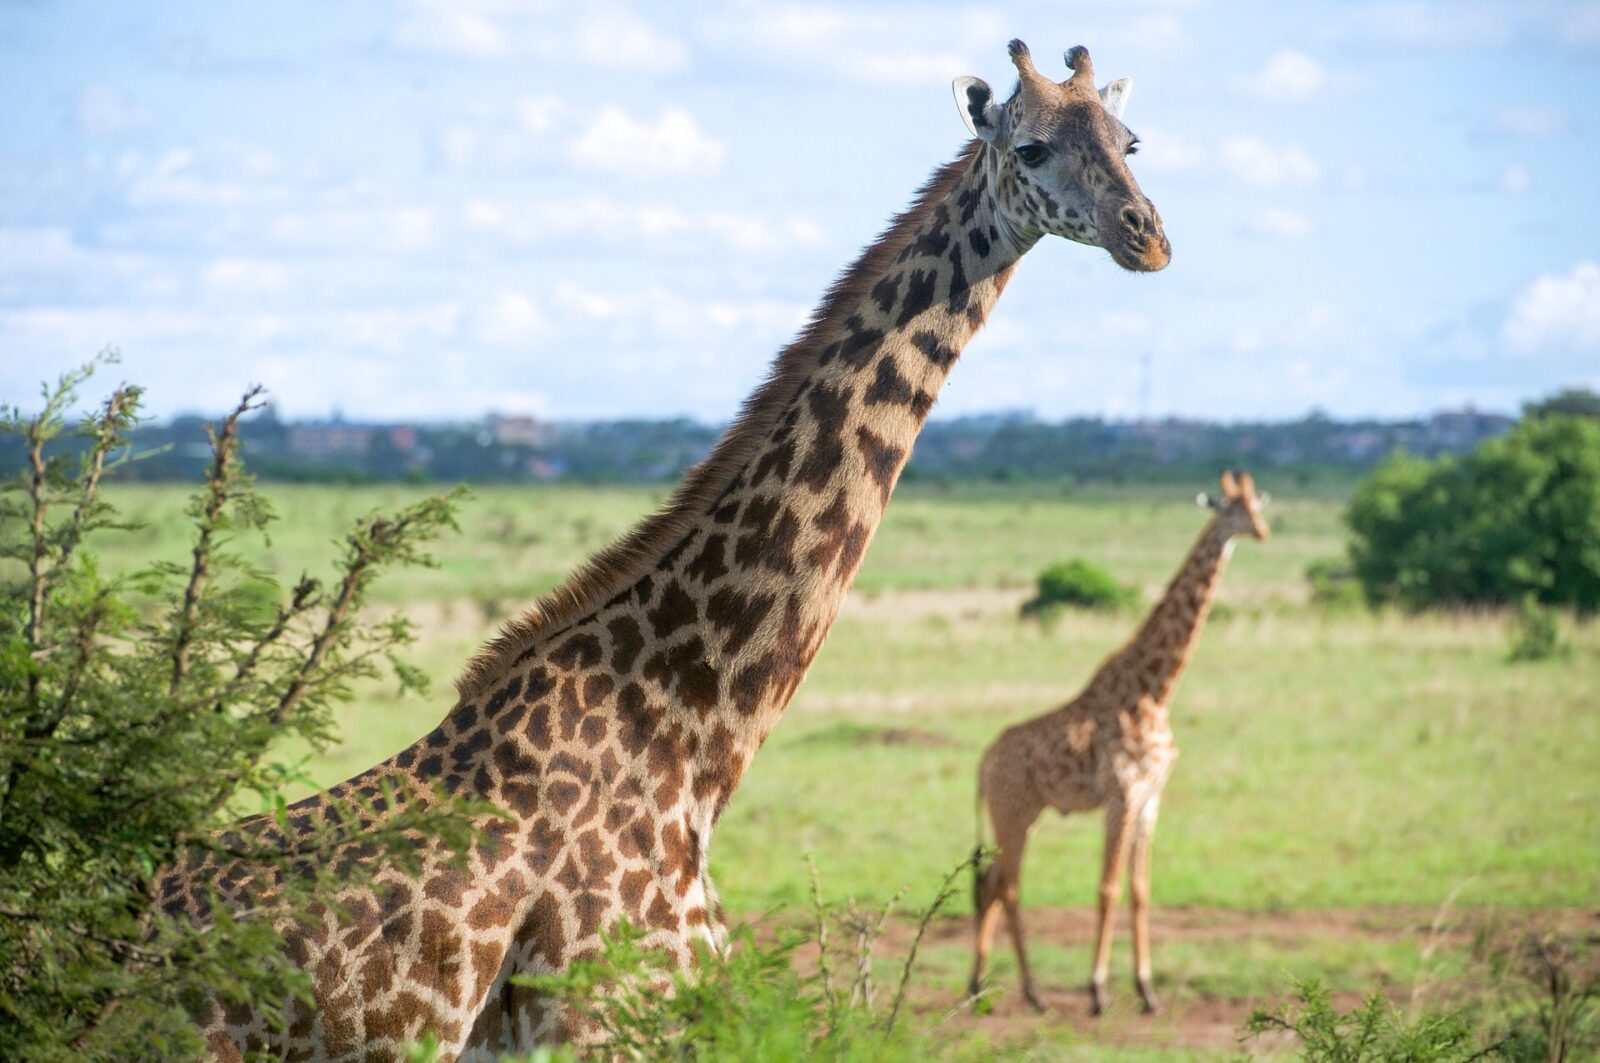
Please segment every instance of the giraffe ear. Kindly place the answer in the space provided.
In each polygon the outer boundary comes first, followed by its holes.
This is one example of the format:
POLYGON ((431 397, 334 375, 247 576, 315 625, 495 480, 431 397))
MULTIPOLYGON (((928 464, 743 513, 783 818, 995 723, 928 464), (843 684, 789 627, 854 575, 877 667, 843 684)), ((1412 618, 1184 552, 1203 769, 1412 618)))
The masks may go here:
POLYGON ((995 104, 993 90, 984 80, 975 77, 965 76, 953 80, 953 92, 965 125, 973 136, 990 143, 998 136, 1000 123, 1000 108, 995 104))
POLYGON ((1217 503, 1207 492, 1199 492, 1195 498, 1196 504, 1202 508, 1217 509, 1217 503))
POLYGON ((1131 92, 1132 82, 1131 78, 1124 77, 1112 81, 1099 91, 1099 96, 1104 107, 1114 118, 1122 119, 1131 92))

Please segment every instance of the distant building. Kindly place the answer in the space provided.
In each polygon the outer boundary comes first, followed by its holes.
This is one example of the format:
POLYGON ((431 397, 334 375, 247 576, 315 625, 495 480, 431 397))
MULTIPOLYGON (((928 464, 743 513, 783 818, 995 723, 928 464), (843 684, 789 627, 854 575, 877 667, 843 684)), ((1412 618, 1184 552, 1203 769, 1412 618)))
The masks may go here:
POLYGON ((364 457, 370 452, 374 435, 378 430, 376 426, 328 422, 291 424, 288 430, 288 445, 291 453, 316 460, 347 457, 364 457))
POLYGON ((501 446, 540 448, 548 446, 554 438, 554 426, 526 415, 495 415, 488 418, 488 427, 493 442, 501 446))
POLYGON ((1436 412, 1428 419, 1425 431, 1425 437, 1431 449, 1451 452, 1468 450, 1485 440, 1504 433, 1512 427, 1515 419, 1503 415, 1480 411, 1469 406, 1460 410, 1436 412))
POLYGON ((313 422, 289 425, 287 432, 288 449, 298 456, 320 461, 342 458, 364 458, 371 454, 375 442, 381 439, 397 452, 410 453, 418 447, 418 432, 412 425, 373 425, 338 422, 313 422))

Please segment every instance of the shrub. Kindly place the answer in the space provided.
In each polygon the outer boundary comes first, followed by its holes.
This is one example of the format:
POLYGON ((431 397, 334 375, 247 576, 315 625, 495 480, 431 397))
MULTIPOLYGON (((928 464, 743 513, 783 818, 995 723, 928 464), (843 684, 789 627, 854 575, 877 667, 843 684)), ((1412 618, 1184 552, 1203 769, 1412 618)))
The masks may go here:
POLYGON ((1136 606, 1140 600, 1138 589, 1119 583, 1106 569, 1080 558, 1075 558, 1046 567, 1037 577, 1035 595, 1020 608, 1023 618, 1035 618, 1048 625, 1056 619, 1061 611, 1068 608, 1114 610, 1136 606))
POLYGON ((1369 602, 1394 602, 1413 609, 1462 604, 1512 605, 1531 595, 1539 604, 1571 607, 1586 613, 1600 609, 1600 440, 1600 419, 1551 414, 1525 420, 1507 435, 1487 441, 1468 456, 1427 461, 1398 453, 1386 461, 1358 488, 1345 514, 1352 533, 1351 564, 1369 602))
POLYGON ((1560 639, 1558 614, 1553 608, 1540 605, 1530 596, 1521 603, 1517 612, 1512 630, 1509 659, 1514 662, 1539 661, 1562 655, 1566 649, 1560 639))
POLYGON ((359 807, 333 818, 291 853, 269 842, 241 845, 243 865, 285 871, 296 857, 310 856, 305 875, 283 875, 281 889, 247 913, 221 913, 203 924, 165 915, 155 898, 155 878, 182 850, 219 844, 212 832, 242 804, 254 803, 284 819, 283 788, 299 779, 295 771, 267 759, 272 744, 291 735, 322 749, 332 739, 331 707, 387 659, 402 688, 421 686, 422 677, 394 656, 412 635, 402 619, 373 624, 360 613, 374 578, 394 564, 427 563, 426 541, 453 522, 454 496, 429 499, 391 516, 365 518, 349 533, 343 557, 327 584, 303 575, 287 593, 230 549, 235 536, 265 531, 273 514, 240 467, 239 419, 258 403, 254 389, 211 434, 211 469, 189 508, 191 559, 115 578, 101 572, 87 548, 90 538, 130 533, 99 490, 106 476, 129 458, 124 440, 137 418, 140 390, 124 385, 73 431, 64 419, 92 365, 47 390, 39 414, 0 410, 0 430, 22 443, 24 472, 0 491, 0 1047, 0 1055, 31 1061, 193 1058, 204 1049, 186 1011, 210 994, 249 1004, 277 1023, 284 1003, 307 992, 307 979, 283 954, 276 924, 327 904, 338 884, 320 869, 345 846, 370 846, 380 864, 413 861, 419 832, 461 850, 471 841, 466 809, 443 802, 412 802, 374 827, 361 828, 359 807))
POLYGON ((1257 1009, 1245 1026, 1247 1039, 1273 1030, 1291 1033, 1300 1042, 1305 1063, 1364 1063, 1368 1061, 1393 1061, 1397 1063, 1460 1063, 1485 1058, 1486 1051, 1478 1045, 1474 1029, 1464 1012, 1430 1012, 1410 1021, 1375 993, 1360 1006, 1344 1013, 1333 1007, 1328 993, 1314 978, 1297 984, 1295 1002, 1271 1011, 1257 1009))
POLYGON ((1365 604, 1365 597, 1349 561, 1342 559, 1323 559, 1311 563, 1307 568, 1305 575, 1310 588, 1310 599, 1312 604, 1332 612, 1344 612, 1354 610, 1365 604))

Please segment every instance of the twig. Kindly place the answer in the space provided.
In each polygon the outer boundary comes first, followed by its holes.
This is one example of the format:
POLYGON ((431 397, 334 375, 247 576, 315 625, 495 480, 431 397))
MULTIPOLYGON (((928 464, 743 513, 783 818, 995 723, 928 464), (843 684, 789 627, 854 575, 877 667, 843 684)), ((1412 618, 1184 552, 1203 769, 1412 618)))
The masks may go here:
POLYGON ((885 1023, 886 1032, 893 1029, 904 1000, 921 942, 934 917, 955 893, 955 880, 967 869, 981 859, 981 848, 950 871, 945 878, 932 904, 924 911, 919 919, 918 926, 906 958, 890 1011, 885 1023))
POLYGON ((819 973, 821 977, 824 996, 828 1004, 830 1020, 837 1010, 837 996, 833 981, 833 974, 828 956, 828 933, 826 912, 821 896, 819 872, 812 856, 808 852, 806 860, 810 873, 813 912, 819 949, 819 973))
POLYGON ((175 696, 187 673, 195 620, 203 587, 209 571, 214 539, 223 509, 231 497, 233 463, 237 455, 237 436, 239 419, 246 413, 260 405, 256 400, 263 390, 258 384, 248 389, 234 410, 223 420, 220 433, 208 426, 214 458, 207 480, 208 495, 199 524, 199 535, 192 552, 193 559, 179 614, 175 621, 176 633, 172 654, 173 662, 168 694, 175 696))

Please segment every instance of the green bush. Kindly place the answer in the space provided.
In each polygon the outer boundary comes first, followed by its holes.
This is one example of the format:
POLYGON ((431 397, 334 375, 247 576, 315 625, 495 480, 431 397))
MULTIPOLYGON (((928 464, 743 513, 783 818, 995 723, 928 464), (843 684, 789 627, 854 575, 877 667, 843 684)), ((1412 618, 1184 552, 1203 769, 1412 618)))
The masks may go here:
POLYGON ((1310 588, 1310 599, 1312 604, 1331 612, 1345 612, 1354 610, 1364 605, 1366 600, 1361 586, 1349 562, 1343 559, 1323 559, 1311 563, 1307 568, 1305 575, 1310 588))
POLYGON ((1247 1038, 1273 1031, 1289 1032, 1301 1043, 1301 1060, 1312 1063, 1467 1063, 1487 1056, 1465 1011, 1425 1013, 1411 1020, 1374 994, 1358 1007, 1343 1013, 1333 1006, 1328 992, 1313 978, 1297 985, 1295 1002, 1271 1011, 1257 1009, 1245 1026, 1247 1038))
POLYGON ((1035 595, 1020 607, 1023 618, 1034 618, 1048 624, 1058 617, 1062 610, 1072 608, 1103 610, 1116 610, 1137 606, 1141 599, 1137 589, 1120 583, 1105 569, 1081 558, 1052 564, 1037 576, 1035 595))
POLYGON ((1540 605, 1530 597, 1522 600, 1513 625, 1509 658, 1513 662, 1539 661, 1565 654, 1566 648, 1560 639, 1558 614, 1554 608, 1540 605))
POLYGON ((1600 609, 1600 420, 1553 414, 1525 420, 1507 435, 1488 441, 1468 456, 1427 461, 1399 453, 1381 464, 1354 494, 1345 516, 1352 533, 1351 563, 1367 599, 1374 603, 1392 602, 1414 609, 1454 605, 1513 605, 1530 596, 1540 604, 1571 607, 1585 614, 1600 609))
POLYGON ((361 614, 374 578, 396 564, 427 563, 426 541, 453 522, 454 497, 433 498, 391 516, 366 518, 349 534, 343 559, 325 584, 305 575, 287 592, 231 549, 236 537, 264 531, 273 515, 239 465, 239 419, 257 403, 254 390, 212 433, 212 464, 189 509, 189 559, 114 579, 100 571, 86 545, 133 531, 102 498, 101 484, 127 456, 127 432, 136 421, 141 392, 125 385, 74 430, 64 420, 91 365, 47 391, 39 414, 0 409, 0 432, 20 442, 24 469, 0 494, 0 1056, 35 1062, 196 1058, 204 1049, 187 1011, 210 996, 245 1003, 279 1024, 285 1003, 308 994, 308 979, 283 953, 277 925, 326 906, 342 883, 323 870, 349 845, 372 847, 375 866, 413 863, 420 833, 462 851, 472 838, 464 806, 418 801, 368 827, 355 804, 289 849, 242 835, 231 843, 246 869, 279 874, 282 886, 251 909, 196 923, 164 913, 157 900, 156 877, 183 851, 224 845, 213 833, 240 805, 256 805, 286 823, 283 787, 299 777, 267 757, 274 743, 291 735, 321 750, 333 739, 331 708, 387 659, 402 687, 418 686, 421 677, 393 656, 412 636, 403 620, 373 623, 361 614))

